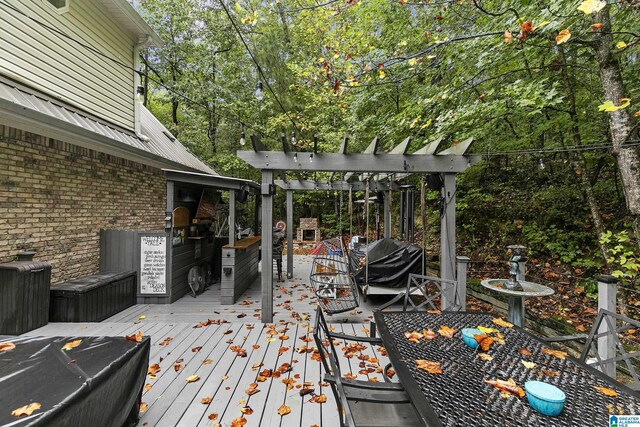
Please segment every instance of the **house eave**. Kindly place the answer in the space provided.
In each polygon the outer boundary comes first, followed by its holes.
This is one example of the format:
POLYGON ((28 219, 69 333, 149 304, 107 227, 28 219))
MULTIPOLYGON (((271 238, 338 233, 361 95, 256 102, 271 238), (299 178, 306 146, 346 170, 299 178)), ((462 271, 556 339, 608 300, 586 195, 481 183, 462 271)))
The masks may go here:
POLYGON ((0 124, 12 127, 36 134, 62 141, 132 161, 159 169, 169 168, 204 173, 201 171, 136 148, 87 129, 39 112, 0 98, 0 124))

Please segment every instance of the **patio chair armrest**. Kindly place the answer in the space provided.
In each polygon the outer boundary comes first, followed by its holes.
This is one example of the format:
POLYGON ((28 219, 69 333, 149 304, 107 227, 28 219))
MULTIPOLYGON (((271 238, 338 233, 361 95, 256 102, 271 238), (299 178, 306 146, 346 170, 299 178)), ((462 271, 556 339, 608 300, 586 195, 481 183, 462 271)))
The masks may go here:
POLYGON ((371 344, 382 345, 382 341, 380 338, 374 337, 359 336, 351 335, 340 333, 330 333, 331 338, 342 339, 348 341, 352 341, 365 342, 371 344))
MULTIPOLYGON (((367 390, 387 391, 390 392, 404 393, 405 390, 402 384, 394 382, 379 382, 356 380, 348 379, 341 376, 341 382, 343 386, 353 388, 367 390)), ((336 382, 335 378, 333 374, 325 374, 324 381, 330 383, 334 383, 336 382)))
POLYGON ((556 342, 577 341, 582 340, 586 340, 589 336, 585 334, 577 334, 575 335, 554 336, 550 337, 543 337, 543 341, 551 343, 556 342))

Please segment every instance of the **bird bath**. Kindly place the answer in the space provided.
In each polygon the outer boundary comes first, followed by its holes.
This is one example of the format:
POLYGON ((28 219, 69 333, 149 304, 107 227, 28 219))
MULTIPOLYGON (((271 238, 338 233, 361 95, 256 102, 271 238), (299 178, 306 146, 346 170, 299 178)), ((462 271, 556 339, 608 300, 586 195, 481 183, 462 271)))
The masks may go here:
POLYGON ((546 286, 540 284, 521 280, 516 281, 522 288, 522 290, 509 289, 514 283, 508 279, 486 279, 481 282, 482 286, 493 291, 500 293, 509 297, 508 303, 509 317, 510 322, 518 326, 523 327, 525 317, 524 298, 529 297, 537 297, 548 296, 554 294, 554 290, 546 286))

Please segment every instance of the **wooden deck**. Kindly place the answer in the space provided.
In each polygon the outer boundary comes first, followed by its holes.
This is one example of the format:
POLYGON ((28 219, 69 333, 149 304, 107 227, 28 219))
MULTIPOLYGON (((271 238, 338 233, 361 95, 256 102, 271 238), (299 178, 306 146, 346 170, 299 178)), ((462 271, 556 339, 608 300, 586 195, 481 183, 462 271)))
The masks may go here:
MULTIPOLYGON (((136 305, 101 323, 52 323, 27 335, 124 336, 141 331, 152 339, 150 364, 159 363, 160 370, 155 377, 149 375, 142 400, 148 405, 138 425, 143 426, 231 426, 233 420, 244 415, 248 426, 339 426, 335 401, 328 385, 322 383, 321 365, 304 347, 315 348, 314 343, 309 341, 316 303, 308 281, 312 257, 295 256, 295 277, 282 283, 275 283, 275 324, 260 324, 260 286, 257 280, 234 306, 220 306, 220 284, 215 285, 196 298, 187 296, 171 305, 136 305), (282 372, 279 377, 258 381, 259 373, 265 369, 282 372), (282 416, 276 412, 283 404, 292 411, 282 416), (326 396, 326 403, 314 403, 313 396, 326 396), (303 387, 312 388, 315 392, 301 396, 300 392, 303 387), (200 380, 189 383, 186 378, 196 374, 200 380), (251 384, 257 384, 256 393, 248 395, 251 384), (207 326, 194 327, 209 319, 214 323, 207 326), (238 347, 246 352, 246 358, 237 353, 238 347), (201 403, 204 398, 211 398, 210 403, 201 403), (240 410, 251 407, 245 415, 240 410)), ((351 312, 327 318, 334 328, 350 334, 367 335, 371 316, 371 302, 351 312)), ((341 362, 344 372, 349 370, 360 378, 383 380, 380 373, 361 374, 360 359, 343 358, 341 362)), ((384 366, 388 361, 375 347, 363 350, 363 354, 378 360, 375 365, 384 366)), ((373 307, 381 301, 373 300, 373 307)))

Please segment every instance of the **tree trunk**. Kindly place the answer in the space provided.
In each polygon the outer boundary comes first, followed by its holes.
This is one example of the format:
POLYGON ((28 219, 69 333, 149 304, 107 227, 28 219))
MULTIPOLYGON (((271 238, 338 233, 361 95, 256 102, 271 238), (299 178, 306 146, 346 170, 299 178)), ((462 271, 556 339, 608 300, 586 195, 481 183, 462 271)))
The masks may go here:
MULTIPOLYGON (((613 148, 619 170, 627 207, 634 219, 635 236, 640 236, 640 158, 636 147, 625 147, 624 145, 631 135, 630 114, 627 108, 608 113, 610 131, 613 148)), ((604 90, 605 100, 611 101, 615 104, 619 104, 621 99, 626 97, 620 65, 613 51, 613 38, 611 34, 612 30, 610 20, 609 6, 605 6, 602 10, 594 14, 594 22, 604 24, 600 31, 600 37, 595 40, 595 48, 601 82, 604 90)), ((640 248, 640 239, 636 242, 640 248)))
MULTIPOLYGON (((605 231, 602 218, 600 211, 587 170, 587 165, 583 154, 579 151, 576 156, 580 160, 572 160, 572 166, 578 178, 591 212, 593 222, 597 235, 596 237, 605 263, 606 265, 609 251, 605 244, 600 242, 600 237, 605 231)), ((575 92, 572 77, 567 69, 566 58, 563 45, 558 45, 558 51, 562 64, 561 72, 563 77, 569 103, 568 113, 570 117, 572 139, 574 146, 582 146, 582 141, 579 126, 579 121, 576 106, 575 92)))

